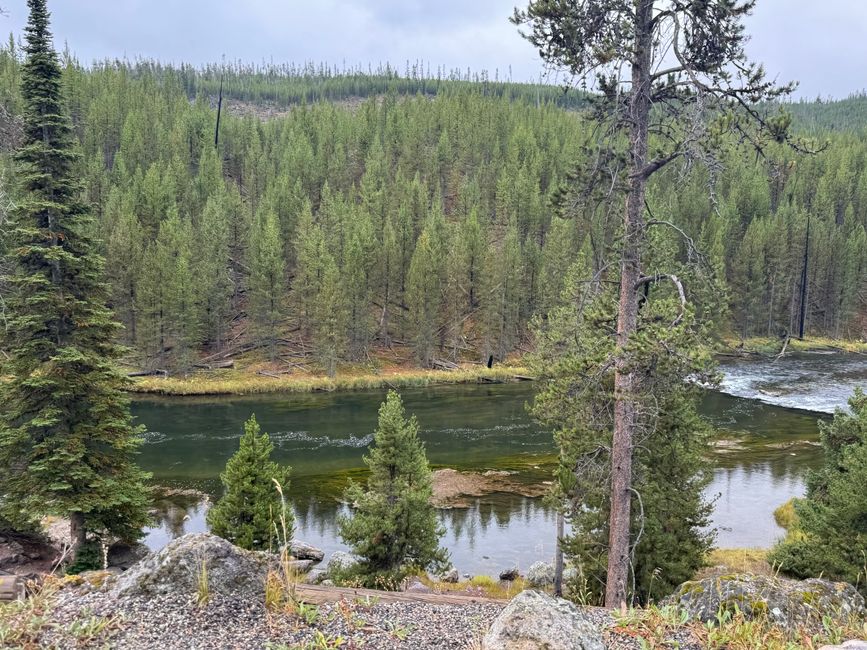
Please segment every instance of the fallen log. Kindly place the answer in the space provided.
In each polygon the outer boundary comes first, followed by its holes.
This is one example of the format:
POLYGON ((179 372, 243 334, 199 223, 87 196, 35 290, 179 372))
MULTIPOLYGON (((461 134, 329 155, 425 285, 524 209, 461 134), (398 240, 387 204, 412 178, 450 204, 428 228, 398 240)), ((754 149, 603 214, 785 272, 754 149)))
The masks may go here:
POLYGON ((8 601, 23 600, 25 596, 25 583, 23 578, 13 575, 5 576, 0 576, 0 602, 8 601))
POLYGON ((224 369, 234 368, 234 360, 230 359, 228 360, 218 361, 211 363, 202 363, 194 364, 195 368, 203 369, 207 370, 224 369))
POLYGON ((309 604, 322 604, 344 600, 358 602, 421 602, 446 605, 465 605, 471 603, 492 603, 501 604, 505 601, 469 595, 447 594, 425 594, 401 592, 390 592, 357 588, 324 587, 320 585, 298 584, 296 588, 296 593, 300 600, 309 604))
POLYGON ((162 376, 167 379, 168 375, 168 371, 163 369, 157 369, 155 370, 146 370, 131 372, 127 374, 127 377, 135 377, 158 376, 156 375, 162 376))

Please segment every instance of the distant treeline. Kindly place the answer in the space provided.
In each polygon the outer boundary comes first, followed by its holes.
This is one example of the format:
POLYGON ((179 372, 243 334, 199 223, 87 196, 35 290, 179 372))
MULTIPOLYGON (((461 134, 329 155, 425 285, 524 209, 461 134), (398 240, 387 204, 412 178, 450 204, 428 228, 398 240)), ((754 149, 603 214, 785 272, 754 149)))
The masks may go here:
MULTIPOLYGON (((327 371, 343 360, 365 360, 371 347, 398 341, 411 344, 421 364, 447 358, 498 358, 531 345, 530 323, 563 299, 563 280, 579 248, 600 252, 616 243, 619 203, 574 209, 567 190, 593 136, 591 124, 574 111, 587 97, 560 89, 455 75, 432 78, 418 67, 400 75, 390 70, 367 73, 309 67, 165 66, 150 62, 101 64, 86 70, 67 57, 64 82, 82 152, 81 172, 99 220, 114 310, 125 327, 122 336, 145 364, 179 368, 229 345, 260 345, 277 357, 283 340, 303 341, 327 371), (218 148, 214 149, 215 99, 223 72, 226 100, 296 106, 269 121, 224 111, 218 148), (350 97, 370 98, 349 108, 332 102, 350 97)), ((689 234, 723 281, 729 312, 712 314, 718 328, 742 335, 778 335, 797 327, 807 221, 811 221, 806 324, 810 333, 844 337, 864 336, 867 319, 867 150, 856 119, 867 100, 854 97, 841 105, 800 103, 792 107, 802 127, 830 143, 826 152, 809 158, 770 146, 765 158, 744 160, 727 142, 720 145, 720 170, 671 168, 652 182, 650 210, 689 234)), ((6 114, 0 133, 15 131, 19 58, 10 45, 0 52, 0 105, 6 114)), ((684 261, 692 254, 685 238, 661 229, 657 246, 684 261)), ((15 177, 7 154, 3 154, 4 187, 15 177)), ((598 269, 603 279, 617 270, 598 269)))

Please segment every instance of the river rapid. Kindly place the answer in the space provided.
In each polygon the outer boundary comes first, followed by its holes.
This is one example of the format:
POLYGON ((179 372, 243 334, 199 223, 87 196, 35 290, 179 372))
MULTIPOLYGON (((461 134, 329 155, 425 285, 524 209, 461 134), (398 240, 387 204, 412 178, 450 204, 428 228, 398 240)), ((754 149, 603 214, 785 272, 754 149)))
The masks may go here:
MULTIPOLYGON (((220 490, 218 475, 237 446, 243 422, 253 413, 275 444, 275 460, 292 465, 291 502, 296 515, 296 536, 329 552, 345 549, 336 534, 336 520, 347 508, 337 500, 348 478, 361 475, 362 457, 371 440, 383 391, 206 398, 135 398, 132 412, 147 430, 139 461, 159 485, 199 490, 217 498, 220 490)), ((701 401, 701 412, 717 430, 713 480, 706 493, 715 503, 713 519, 719 547, 769 547, 782 533, 773 520, 773 510, 791 497, 803 495, 806 471, 821 462, 817 421, 841 407, 856 386, 867 386, 867 356, 840 354, 798 354, 779 360, 741 360, 724 364, 721 391, 708 392, 701 401)), ((435 466, 480 471, 491 469, 516 471, 529 482, 547 480, 555 456, 551 436, 530 418, 524 405, 533 398, 533 383, 445 386, 401 391, 408 411, 417 415, 430 462, 435 466)), ((510 565, 525 567, 537 560, 549 560, 553 556, 555 517, 539 500, 507 494, 496 494, 471 500, 470 507, 439 510, 447 534, 443 540, 460 572, 491 575, 510 565)), ((181 533, 203 531, 208 500, 175 498, 161 504, 159 524, 147 530, 146 544, 157 549, 181 533)))

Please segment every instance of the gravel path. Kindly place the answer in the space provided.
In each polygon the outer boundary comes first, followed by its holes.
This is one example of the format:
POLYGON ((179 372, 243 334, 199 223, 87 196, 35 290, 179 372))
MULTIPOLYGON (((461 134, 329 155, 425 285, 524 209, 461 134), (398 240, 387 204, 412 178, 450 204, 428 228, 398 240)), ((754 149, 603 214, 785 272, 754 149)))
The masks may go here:
MULTIPOLYGON (((216 596, 200 607, 193 597, 177 594, 148 598, 116 598, 100 590, 87 593, 67 589, 59 594, 41 647, 63 650, 82 648, 108 648, 120 650, 227 650, 232 649, 317 650, 339 646, 314 644, 318 634, 330 642, 342 637, 341 650, 384 650, 397 649, 426 650, 455 649, 478 650, 481 637, 505 605, 469 602, 464 605, 443 605, 418 602, 351 602, 327 603, 318 607, 314 620, 307 622, 297 615, 268 612, 262 603, 250 599, 216 596), (110 624, 96 633, 88 622, 111 620, 110 624)), ((608 650, 640 650, 641 644, 637 635, 618 628, 610 612, 597 608, 586 608, 586 615, 601 628, 608 650)), ((667 646, 685 650, 700 650, 700 645, 684 630, 678 630, 667 646)))
POLYGON ((191 596, 171 595, 146 599, 115 599, 99 592, 82 595, 61 595, 51 617, 57 625, 45 641, 49 646, 61 649, 82 647, 82 638, 71 632, 77 620, 86 620, 91 617, 120 618, 96 639, 88 640, 86 647, 109 647, 118 649, 201 650, 271 648, 278 650, 304 648, 317 637, 317 631, 329 640, 343 637, 342 650, 361 648, 374 650, 395 648, 428 649, 472 648, 503 607, 497 604, 435 605, 424 603, 329 603, 319 606, 316 620, 309 625, 296 616, 279 613, 269 613, 261 602, 215 595, 206 605, 199 606, 191 596))

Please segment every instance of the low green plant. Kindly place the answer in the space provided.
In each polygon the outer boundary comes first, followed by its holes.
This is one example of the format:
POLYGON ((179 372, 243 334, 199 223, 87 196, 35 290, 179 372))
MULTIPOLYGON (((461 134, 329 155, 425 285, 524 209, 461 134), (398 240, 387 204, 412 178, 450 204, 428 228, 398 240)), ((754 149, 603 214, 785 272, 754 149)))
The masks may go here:
POLYGON ((208 572, 206 559, 202 558, 199 565, 196 578, 197 590, 196 597, 196 601, 199 606, 202 606, 208 603, 210 599, 210 593, 208 572))
POLYGON ((344 645, 345 641, 344 637, 338 636, 334 637, 326 635, 319 630, 315 630, 313 634, 313 638, 300 644, 289 645, 281 643, 274 643, 270 642, 266 644, 266 650, 335 650, 344 645))
POLYGON ((104 557, 102 546, 99 541, 92 539, 88 539, 76 553, 74 562, 65 568, 66 573, 75 575, 87 571, 98 570, 103 568, 104 557))
POLYGON ((781 567, 782 571, 800 578, 824 576, 831 579, 846 581, 857 585, 862 594, 867 594, 867 530, 864 525, 867 514, 867 492, 863 489, 867 481, 867 394, 857 388, 849 402, 850 414, 838 409, 831 422, 820 422, 821 440, 824 452, 824 465, 808 475, 806 496, 794 503, 794 512, 797 517, 797 534, 790 534, 771 551, 769 559, 781 567))
POLYGON ((73 621, 67 626, 66 630, 69 635, 76 639, 77 643, 85 647, 91 647, 97 640, 104 639, 111 634, 119 629, 124 619, 122 615, 117 615, 109 617, 91 615, 88 609, 80 614, 85 617, 73 621))
POLYGON ((414 627, 400 624, 390 620, 386 620, 384 626, 387 631, 398 640, 405 641, 414 629, 414 627))

